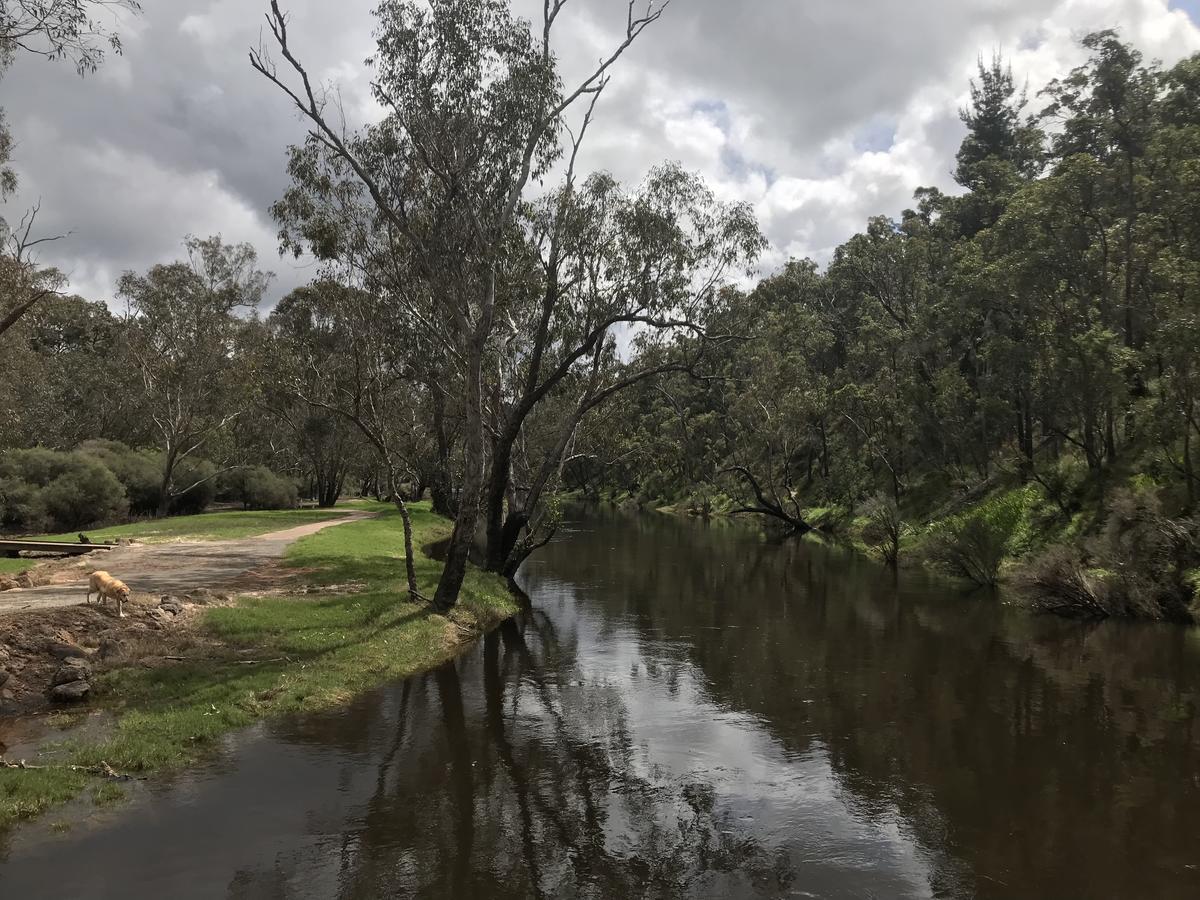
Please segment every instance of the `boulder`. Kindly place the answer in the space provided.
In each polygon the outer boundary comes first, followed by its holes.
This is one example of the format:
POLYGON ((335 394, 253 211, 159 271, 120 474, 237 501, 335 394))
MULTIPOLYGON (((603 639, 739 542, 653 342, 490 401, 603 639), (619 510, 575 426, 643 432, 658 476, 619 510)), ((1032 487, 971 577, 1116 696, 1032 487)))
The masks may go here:
POLYGON ((92 667, 85 659, 72 657, 64 660, 62 664, 53 676, 52 684, 56 686, 76 681, 83 681, 89 679, 92 675, 92 667))
POLYGON ((95 651, 89 650, 70 642, 60 641, 51 641, 46 644, 45 648, 46 652, 58 659, 65 659, 69 657, 81 658, 85 659, 91 656, 95 651))
POLYGON ((160 607, 156 607, 149 610, 152 622, 167 623, 173 621, 174 616, 164 608, 160 607))
POLYGON ((0 689, 4 686, 8 680, 10 676, 6 670, 0 669, 0 689))
POLYGON ((173 615, 177 615, 183 611, 184 606, 181 600, 172 596, 164 596, 161 600, 159 606, 162 609, 173 615))
POLYGON ((215 592, 206 588, 200 588, 186 594, 184 598, 186 601, 198 604, 205 604, 219 602, 226 602, 230 599, 228 594, 215 592))
POLYGON ((51 700, 58 702, 78 702, 84 700, 90 691, 90 684, 84 680, 78 680, 54 686, 50 693, 51 700))

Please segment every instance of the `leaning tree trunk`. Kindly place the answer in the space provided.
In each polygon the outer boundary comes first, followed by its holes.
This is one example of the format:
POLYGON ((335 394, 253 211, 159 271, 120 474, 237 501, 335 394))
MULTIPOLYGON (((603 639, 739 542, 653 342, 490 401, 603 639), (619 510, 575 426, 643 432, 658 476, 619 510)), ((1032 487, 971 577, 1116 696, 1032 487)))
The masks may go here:
POLYGON ((490 275, 479 318, 470 335, 467 360, 465 419, 464 475, 455 524, 447 550, 444 568, 434 596, 434 606, 441 609, 451 609, 456 603, 466 574, 470 550, 474 541, 484 477, 485 458, 483 400, 483 362, 494 309, 495 291, 495 272, 490 275))
MULTIPOLYGON (((492 458, 485 498, 486 534, 486 556, 485 567, 490 571, 500 571, 512 547, 511 543, 506 541, 505 502, 511 477, 511 458, 515 436, 507 429, 497 437, 492 446, 492 458)), ((510 518, 515 513, 510 509, 510 518)))
POLYGON ((402 519, 407 587, 410 598, 413 602, 427 602, 425 598, 420 594, 416 580, 412 522, 409 509, 402 493, 399 489, 394 471, 389 471, 389 482, 394 502, 402 519))

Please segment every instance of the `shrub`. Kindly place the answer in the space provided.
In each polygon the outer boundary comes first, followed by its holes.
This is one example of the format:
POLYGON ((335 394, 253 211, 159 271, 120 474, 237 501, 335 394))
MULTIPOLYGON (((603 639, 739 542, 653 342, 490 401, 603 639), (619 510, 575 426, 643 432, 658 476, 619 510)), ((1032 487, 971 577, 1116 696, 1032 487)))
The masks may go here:
POLYGON ((1044 470, 1033 469, 1031 475, 1044 489, 1048 498, 1063 515, 1069 517, 1078 508, 1080 497, 1087 483, 1089 473, 1085 461, 1077 456, 1066 454, 1055 461, 1044 470))
MULTIPOLYGON (((187 458, 177 464, 173 481, 175 490, 184 491, 170 500, 168 511, 170 515, 193 515, 204 511, 213 501, 216 491, 215 477, 217 470, 216 466, 208 460, 193 458, 187 458)), ((161 453, 153 455, 157 465, 161 465, 161 453)))
POLYGON ((134 450, 121 442, 102 440, 92 440, 80 444, 78 451, 96 459, 109 468, 125 488, 130 512, 135 515, 150 515, 157 512, 161 493, 162 463, 154 452, 134 450))
POLYGON ((866 522, 862 532, 863 541, 882 555, 887 564, 893 568, 897 567, 903 538, 906 528, 897 505, 891 496, 877 495, 865 504, 863 512, 866 522))
POLYGON ((124 488, 108 468, 83 453, 68 453, 37 448, 11 451, 0 456, 0 480, 3 484, 3 528, 10 530, 31 532, 49 529, 70 530, 122 517, 127 513, 128 505, 124 488))
POLYGON ((1030 540, 1029 515, 1037 500, 1037 489, 1028 487, 995 495, 981 503, 973 509, 948 519, 931 528, 926 548, 930 560, 951 574, 966 578, 979 585, 992 586, 998 582, 1001 567, 1006 557, 1019 553, 1030 540))
POLYGON ((47 530, 51 524, 39 489, 18 477, 9 476, 0 478, 0 531, 20 533, 33 533, 47 530))
POLYGON ((127 515, 129 507, 124 488, 110 470, 98 462, 81 458, 79 463, 50 482, 42 491, 42 501, 57 530, 70 530, 121 519, 127 515))
POLYGON ((1029 593, 1035 609, 1070 617, 1087 618, 1105 618, 1113 614, 1112 593, 1105 578, 1106 573, 1087 569, 1085 559, 1077 548, 1060 545, 1051 548, 1027 566, 1018 577, 1018 584, 1029 593))
POLYGON ((1200 545, 1195 521, 1172 519, 1162 514, 1156 491, 1144 489, 1122 490, 1113 495, 1102 531, 1081 549, 1055 547, 1029 565, 1021 580, 1029 590, 1033 607, 1062 614, 1086 616, 1123 616, 1154 619, 1187 620, 1195 617, 1193 573, 1200 562, 1200 545))
POLYGON ((280 509, 295 508, 298 504, 298 492, 294 480, 279 475, 264 466, 254 466, 235 469, 223 474, 218 480, 217 492, 221 499, 233 502, 241 502, 246 509, 280 509))

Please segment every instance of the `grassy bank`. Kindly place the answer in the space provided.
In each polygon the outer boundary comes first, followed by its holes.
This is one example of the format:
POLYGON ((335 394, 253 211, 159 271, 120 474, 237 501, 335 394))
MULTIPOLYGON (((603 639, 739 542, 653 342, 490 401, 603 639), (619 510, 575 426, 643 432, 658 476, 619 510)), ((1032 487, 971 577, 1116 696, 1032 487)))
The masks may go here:
MULTIPOLYGON (((149 543, 173 540, 220 540, 244 538, 318 522, 345 514, 345 509, 286 509, 254 511, 228 510, 203 513, 196 515, 143 520, 127 524, 86 530, 87 535, 93 542, 108 542, 126 538, 149 543)), ((77 541, 77 533, 45 535, 39 539, 77 541)))
MULTIPOLYGON (((464 643, 463 631, 488 629, 516 612, 519 605, 500 578, 477 571, 470 571, 453 621, 408 602, 404 588, 401 522, 394 508, 370 506, 380 517, 339 526, 302 539, 290 549, 286 564, 306 571, 305 581, 320 588, 316 593, 241 599, 233 606, 207 609, 199 625, 203 638, 217 643, 218 651, 153 670, 136 667, 118 669, 100 677, 95 704, 112 709, 117 717, 111 733, 96 743, 69 742, 51 750, 50 768, 38 771, 0 770, 0 828, 36 814, 89 788, 101 791, 93 800, 111 802, 112 787, 67 766, 94 767, 103 762, 120 772, 147 773, 185 767, 208 753, 221 735, 261 718, 328 707, 382 682, 426 670, 451 657, 464 643)), ((424 546, 449 534, 450 524, 419 504, 412 509, 416 545, 424 546)), ((416 566, 422 593, 432 596, 442 565, 420 553, 416 566)))
MULTIPOLYGON (((345 510, 315 509, 248 511, 218 511, 189 516, 181 516, 144 520, 126 524, 85 530, 87 535, 93 542, 109 542, 124 538, 150 543, 178 540, 224 540, 250 537, 321 521, 343 514, 345 510)), ((0 557, 0 575, 14 575, 31 568, 43 560, 32 558, 8 559, 0 557)), ((78 532, 36 536, 30 539, 53 540, 77 542, 78 532)))

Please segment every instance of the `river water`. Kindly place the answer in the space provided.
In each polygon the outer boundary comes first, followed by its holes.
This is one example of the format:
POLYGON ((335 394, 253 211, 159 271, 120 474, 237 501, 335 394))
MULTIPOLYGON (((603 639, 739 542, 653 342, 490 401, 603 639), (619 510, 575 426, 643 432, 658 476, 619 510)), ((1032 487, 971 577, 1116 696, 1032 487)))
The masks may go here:
POLYGON ((211 766, 139 789, 133 801, 57 835, 37 827, 18 831, 0 850, 0 898, 119 898, 896 897, 1144 898, 1200 896, 1200 632, 1174 627, 1116 624, 1092 626, 1033 616, 911 573, 899 577, 850 553, 796 541, 772 543, 743 528, 601 512, 572 522, 521 573, 533 609, 439 671, 380 689, 335 712, 274 723, 234 736, 211 766))

